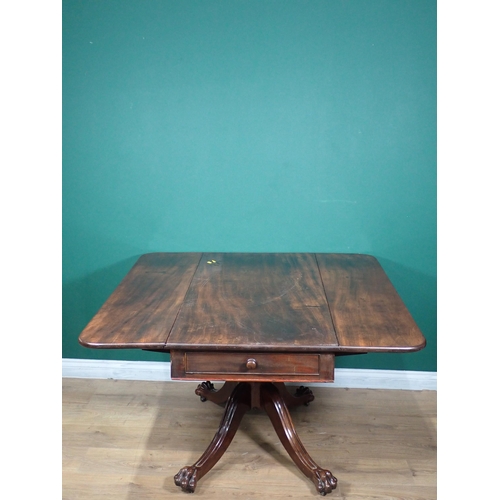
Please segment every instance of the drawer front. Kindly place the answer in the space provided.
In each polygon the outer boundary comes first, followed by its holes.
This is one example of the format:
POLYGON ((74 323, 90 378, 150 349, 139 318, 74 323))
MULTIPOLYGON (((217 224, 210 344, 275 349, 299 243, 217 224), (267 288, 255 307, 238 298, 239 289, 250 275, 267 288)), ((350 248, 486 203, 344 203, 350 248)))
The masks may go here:
POLYGON ((334 361, 334 354, 298 353, 275 353, 196 351, 171 351, 171 373, 173 379, 211 380, 240 381, 248 380, 273 381, 333 381, 334 361))

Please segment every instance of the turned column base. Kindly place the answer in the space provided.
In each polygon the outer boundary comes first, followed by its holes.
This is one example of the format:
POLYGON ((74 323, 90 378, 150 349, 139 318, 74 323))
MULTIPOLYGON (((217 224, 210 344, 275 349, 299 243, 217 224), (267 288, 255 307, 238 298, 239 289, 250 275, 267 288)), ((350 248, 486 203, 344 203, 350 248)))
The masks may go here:
POLYGON ((198 481, 218 462, 230 444, 245 413, 252 408, 261 408, 266 411, 280 440, 290 456, 297 466, 313 483, 320 494, 325 496, 337 487, 337 480, 328 470, 320 468, 309 455, 300 440, 292 422, 288 407, 309 404, 314 398, 312 391, 302 386, 296 391, 295 395, 290 394, 283 383, 251 382, 228 382, 219 390, 215 390, 214 385, 207 381, 199 385, 195 391, 202 401, 208 400, 217 404, 225 404, 225 410, 218 429, 211 443, 197 462, 190 466, 183 467, 174 477, 175 484, 187 492, 194 492, 198 481))

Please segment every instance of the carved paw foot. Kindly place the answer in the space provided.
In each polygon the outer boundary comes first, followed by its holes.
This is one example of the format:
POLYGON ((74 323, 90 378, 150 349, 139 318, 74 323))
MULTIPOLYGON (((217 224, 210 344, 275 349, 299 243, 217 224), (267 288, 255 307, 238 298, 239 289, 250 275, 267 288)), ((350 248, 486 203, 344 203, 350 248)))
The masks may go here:
POLYGON ((314 476, 312 479, 315 485, 318 492, 323 496, 331 492, 336 488, 337 484, 337 480, 330 471, 322 469, 318 469, 314 472, 314 476))
POLYGON ((192 466, 186 466, 179 471, 174 477, 174 481, 177 486, 181 487, 182 490, 189 493, 194 493, 197 483, 197 468, 192 466))
POLYGON ((206 396, 207 392, 211 392, 215 391, 215 387, 214 386, 210 381, 200 383, 194 393, 201 397, 200 398, 201 401, 204 402, 207 400, 206 396))
POLYGON ((305 407, 306 406, 308 406, 310 402, 314 401, 314 396, 312 390, 311 391, 308 387, 302 386, 300 386, 296 391, 294 395, 303 399, 305 407))

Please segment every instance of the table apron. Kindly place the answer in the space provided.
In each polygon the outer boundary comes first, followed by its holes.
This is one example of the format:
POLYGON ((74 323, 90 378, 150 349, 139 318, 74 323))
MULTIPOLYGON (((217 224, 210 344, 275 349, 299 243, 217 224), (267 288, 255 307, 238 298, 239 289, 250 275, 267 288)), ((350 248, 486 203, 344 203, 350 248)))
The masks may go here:
POLYGON ((171 378, 175 380, 213 380, 236 381, 280 381, 313 382, 332 382, 334 378, 334 353, 285 353, 251 352, 191 351, 171 350, 171 378))

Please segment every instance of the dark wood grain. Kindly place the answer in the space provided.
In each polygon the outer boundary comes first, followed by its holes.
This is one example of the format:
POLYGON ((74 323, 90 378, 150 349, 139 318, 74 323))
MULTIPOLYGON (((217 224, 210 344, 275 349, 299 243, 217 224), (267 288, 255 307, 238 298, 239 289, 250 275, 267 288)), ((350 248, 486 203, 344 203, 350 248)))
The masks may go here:
POLYGON ((198 380, 203 379, 233 381, 243 381, 247 380, 262 381, 295 381, 332 382, 334 375, 334 355, 326 353, 284 353, 252 352, 184 351, 172 350, 171 355, 171 379, 183 379, 198 380))
POLYGON ((250 384, 238 384, 232 392, 226 404, 225 411, 221 420, 219 427, 210 444, 199 460, 192 465, 184 467, 174 476, 174 483, 184 491, 194 493, 198 481, 215 465, 222 456, 231 442, 245 413, 251 408, 250 384))
POLYGON ((391 282, 376 259, 368 255, 344 254, 316 254, 317 259, 339 343, 338 351, 365 352, 391 352, 414 351, 421 349, 425 346, 425 339, 391 282))
POLYGON ((353 254, 242 254, 153 253, 142 256, 81 334, 79 340, 83 346, 97 348, 137 348, 167 351, 174 350, 328 353, 386 352, 416 351, 426 346, 424 337, 377 260, 372 256, 353 254))
POLYGON ((337 487, 337 480, 329 471, 318 466, 307 452, 296 431, 285 401, 280 390, 274 384, 254 382, 248 383, 243 382, 236 385, 228 398, 223 416, 218 429, 209 445, 198 461, 192 465, 183 467, 174 477, 174 483, 186 492, 193 493, 200 479, 209 472, 220 459, 233 439, 245 413, 253 408, 263 408, 267 413, 280 440, 292 459, 298 467, 313 483, 319 493, 325 495, 332 492, 337 487))
POLYGON ((279 389, 272 384, 263 384, 261 387, 261 404, 267 413, 280 440, 288 453, 297 466, 314 484, 318 492, 323 496, 333 491, 337 486, 337 480, 330 471, 319 467, 316 463, 310 456, 301 441, 296 431, 286 404, 284 399, 280 393, 279 389))
POLYGON ((134 266, 80 335, 79 342, 86 347, 101 348, 163 348, 167 337, 174 323, 200 259, 201 253, 154 253, 141 256, 134 266))
POLYGON ((335 353, 390 352, 417 351, 425 346, 425 339, 377 260, 368 255, 334 254, 158 254, 143 255, 82 333, 79 340, 83 346, 99 348, 139 348, 171 352, 172 379, 224 380, 229 382, 217 392, 209 381, 197 387, 197 394, 203 399, 221 403, 227 399, 225 411, 218 430, 206 451, 196 463, 182 468, 175 477, 175 484, 187 492, 194 492, 198 481, 217 463, 230 443, 245 412, 252 408, 263 408, 267 413, 283 445, 300 470, 311 479, 320 494, 326 495, 336 488, 337 480, 329 471, 318 466, 307 453, 294 428, 287 406, 309 403, 314 397, 309 389, 301 386, 293 397, 282 382, 333 381, 335 353))
POLYGON ((167 342, 168 349, 238 350, 317 351, 333 348, 338 345, 314 254, 241 254, 218 253, 203 255, 181 310, 167 342))

